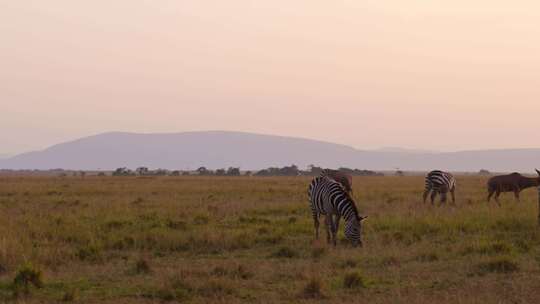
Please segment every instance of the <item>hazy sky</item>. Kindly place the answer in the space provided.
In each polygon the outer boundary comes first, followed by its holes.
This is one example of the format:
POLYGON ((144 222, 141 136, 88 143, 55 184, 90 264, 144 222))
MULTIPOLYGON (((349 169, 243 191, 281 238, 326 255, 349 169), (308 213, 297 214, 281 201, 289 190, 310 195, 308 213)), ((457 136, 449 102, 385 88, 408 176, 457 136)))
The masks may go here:
POLYGON ((43 148, 58 142, 107 131, 170 132, 201 130, 233 130, 314 138, 365 148, 392 146, 446 150, 540 147, 537 134, 540 110, 540 5, 537 1, 448 0, 362 0, 338 1, 316 0, 231 1, 102 0, 84 1, 62 0, 0 0, 0 153, 14 153, 43 148))

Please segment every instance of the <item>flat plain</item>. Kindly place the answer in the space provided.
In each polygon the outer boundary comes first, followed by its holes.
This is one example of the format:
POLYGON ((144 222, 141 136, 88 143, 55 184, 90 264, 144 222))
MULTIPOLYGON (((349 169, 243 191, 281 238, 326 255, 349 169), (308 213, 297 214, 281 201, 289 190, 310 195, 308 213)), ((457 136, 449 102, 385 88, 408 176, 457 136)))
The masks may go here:
POLYGON ((462 303, 540 303, 540 229, 537 222, 537 191, 531 189, 523 192, 521 203, 514 202, 511 194, 504 195, 500 207, 486 202, 485 176, 458 176, 457 203, 442 205, 422 204, 423 176, 354 177, 354 197, 361 214, 369 217, 363 224, 363 248, 353 248, 344 240, 342 223, 338 247, 328 246, 322 228, 321 239, 316 242, 306 192, 311 177, 49 177, 0 177, 0 302, 42 303, 64 301, 91 303, 145 303, 178 302, 203 303, 462 303))

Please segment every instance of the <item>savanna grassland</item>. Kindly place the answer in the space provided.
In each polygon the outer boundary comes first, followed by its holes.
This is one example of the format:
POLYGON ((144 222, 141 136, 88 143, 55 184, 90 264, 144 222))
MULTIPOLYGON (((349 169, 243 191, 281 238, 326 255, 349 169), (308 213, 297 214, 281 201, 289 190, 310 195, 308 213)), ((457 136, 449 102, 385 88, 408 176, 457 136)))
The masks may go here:
MULTIPOLYGON (((524 191, 521 203, 515 203, 509 193, 502 198, 502 208, 485 202, 485 176, 458 176, 457 204, 439 207, 421 203, 423 177, 358 177, 354 179, 354 195, 361 214, 370 216, 363 225, 364 248, 351 248, 344 240, 335 248, 327 246, 323 229, 320 241, 315 241, 306 192, 310 177, 88 177, 0 177, 0 302, 34 303, 68 301, 85 303, 178 302, 207 303, 296 303, 300 302, 361 303, 540 303, 540 229, 537 223, 537 194, 535 190, 524 191)), ((344 239, 342 222, 339 238, 344 239)))

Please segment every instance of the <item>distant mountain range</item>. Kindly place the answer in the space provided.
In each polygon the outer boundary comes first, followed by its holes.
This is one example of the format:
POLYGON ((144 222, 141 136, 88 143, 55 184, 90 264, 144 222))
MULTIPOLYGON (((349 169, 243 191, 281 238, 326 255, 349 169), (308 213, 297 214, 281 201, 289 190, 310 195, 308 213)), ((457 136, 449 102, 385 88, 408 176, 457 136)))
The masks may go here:
POLYGON ((533 172, 535 167, 540 167, 540 149, 480 150, 476 151, 442 152, 388 148, 376 150, 359 150, 349 146, 308 139, 246 133, 238 132, 210 131, 160 134, 144 134, 113 132, 83 138, 55 145, 44 150, 26 153, 0 160, 0 169, 46 169, 109 170, 121 167, 135 168, 143 165, 152 169, 158 168, 186 170, 193 170, 201 166, 211 169, 231 167, 253 170, 276 166, 282 166, 294 164, 304 168, 311 164, 330 168, 345 167, 375 170, 396 170, 421 171, 439 169, 454 171, 476 171, 483 169, 494 171, 512 171, 533 172))
POLYGON ((413 153, 439 153, 439 151, 430 150, 416 149, 412 149, 397 147, 383 147, 372 151, 387 152, 394 152, 413 153))

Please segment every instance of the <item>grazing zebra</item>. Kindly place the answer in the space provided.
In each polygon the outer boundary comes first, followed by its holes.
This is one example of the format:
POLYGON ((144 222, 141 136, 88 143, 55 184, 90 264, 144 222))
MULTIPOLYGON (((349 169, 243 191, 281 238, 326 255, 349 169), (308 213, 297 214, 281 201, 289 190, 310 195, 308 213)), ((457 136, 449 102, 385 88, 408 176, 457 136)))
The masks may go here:
POLYGON ((425 190, 423 196, 424 204, 428 195, 431 191, 431 203, 432 205, 438 192, 441 197, 441 203, 445 203, 447 198, 447 193, 450 192, 452 197, 452 202, 455 203, 455 189, 456 183, 455 179, 452 174, 438 170, 430 171, 426 176, 425 181, 425 190))
POLYGON ((352 194, 352 175, 349 174, 338 170, 326 169, 324 169, 319 176, 326 176, 340 183, 345 189, 349 194, 352 194))
POLYGON ((339 228, 339 222, 342 216, 345 221, 345 236, 352 242, 353 246, 362 246, 361 235, 361 221, 367 218, 360 216, 353 200, 342 185, 329 177, 324 176, 320 176, 314 178, 309 187, 308 194, 313 215, 316 240, 319 236, 319 215, 325 215, 325 222, 327 234, 327 239, 328 243, 332 242, 336 246, 337 233, 339 228))

